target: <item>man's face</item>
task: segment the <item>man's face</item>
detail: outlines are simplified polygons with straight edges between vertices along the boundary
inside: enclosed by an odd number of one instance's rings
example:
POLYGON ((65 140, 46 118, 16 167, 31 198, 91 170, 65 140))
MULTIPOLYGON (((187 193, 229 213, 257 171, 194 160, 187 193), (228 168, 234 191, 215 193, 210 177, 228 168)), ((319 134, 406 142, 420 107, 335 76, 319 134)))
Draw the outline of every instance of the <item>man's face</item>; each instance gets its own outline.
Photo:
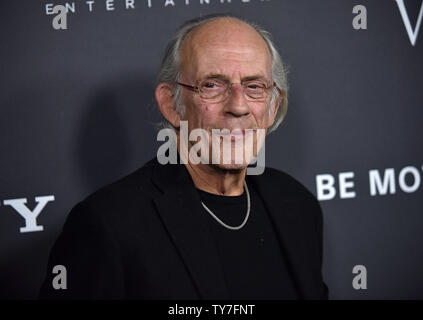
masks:
MULTIPOLYGON (((197 127, 207 130, 211 135, 212 129, 227 129, 231 131, 238 129, 268 129, 274 121, 275 112, 269 113, 271 93, 265 101, 252 101, 247 99, 240 84, 246 80, 257 79, 269 84, 273 84, 271 69, 271 56, 266 43, 254 29, 245 24, 233 19, 222 18, 208 23, 189 34, 182 45, 180 53, 181 63, 180 82, 196 86, 199 82, 212 76, 222 78, 233 84, 230 95, 224 100, 216 103, 200 97, 198 93, 182 88, 182 103, 186 109, 183 119, 188 121, 189 132, 197 127)), ((219 167, 230 169, 245 168, 251 159, 246 159, 244 164, 220 164, 219 167)), ((241 136, 225 136, 220 139, 229 139, 232 143, 232 153, 242 151, 235 148, 235 140, 241 136)))

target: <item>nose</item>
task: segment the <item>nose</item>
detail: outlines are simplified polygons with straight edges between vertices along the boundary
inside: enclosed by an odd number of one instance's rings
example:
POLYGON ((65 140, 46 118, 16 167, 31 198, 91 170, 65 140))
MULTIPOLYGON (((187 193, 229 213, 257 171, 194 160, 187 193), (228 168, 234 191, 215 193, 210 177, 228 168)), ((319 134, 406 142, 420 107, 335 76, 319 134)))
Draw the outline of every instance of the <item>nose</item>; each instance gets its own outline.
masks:
POLYGON ((234 116, 239 117, 245 116, 250 113, 250 109, 247 102, 244 92, 242 84, 238 83, 232 83, 229 89, 229 98, 225 105, 226 112, 234 116))

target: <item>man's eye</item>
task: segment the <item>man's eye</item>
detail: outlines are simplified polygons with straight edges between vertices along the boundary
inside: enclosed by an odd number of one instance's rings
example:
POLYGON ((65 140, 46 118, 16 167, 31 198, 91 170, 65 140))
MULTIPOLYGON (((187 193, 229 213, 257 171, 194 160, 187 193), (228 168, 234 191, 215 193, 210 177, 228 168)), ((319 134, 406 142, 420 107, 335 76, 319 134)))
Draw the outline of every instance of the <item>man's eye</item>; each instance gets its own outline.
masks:
POLYGON ((226 85, 220 81, 216 80, 205 80, 201 85, 202 89, 209 90, 217 90, 222 88, 226 85))
POLYGON ((265 85, 262 83, 254 82, 256 83, 250 83, 246 84, 246 87, 251 90, 261 90, 265 88, 265 85))
POLYGON ((209 82, 207 84, 206 82, 203 86, 203 87, 208 88, 213 88, 217 85, 215 83, 209 82))

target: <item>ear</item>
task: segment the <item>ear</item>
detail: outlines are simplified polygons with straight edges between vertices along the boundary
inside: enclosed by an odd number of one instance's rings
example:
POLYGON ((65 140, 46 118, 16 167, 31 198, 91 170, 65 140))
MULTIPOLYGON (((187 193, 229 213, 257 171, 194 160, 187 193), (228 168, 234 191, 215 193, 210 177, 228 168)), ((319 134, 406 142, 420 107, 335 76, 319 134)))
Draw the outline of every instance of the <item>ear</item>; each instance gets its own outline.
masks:
POLYGON ((179 128, 181 119, 173 100, 174 97, 173 86, 168 83, 163 82, 158 85, 155 90, 155 98, 159 109, 164 118, 172 124, 175 128, 179 128))
POLYGON ((283 100, 286 99, 285 96, 285 92, 282 90, 278 90, 278 94, 274 102, 273 103, 273 112, 269 113, 270 118, 269 120, 269 124, 268 128, 269 128, 273 125, 277 114, 279 109, 279 108, 283 107, 280 105, 286 102, 283 100))

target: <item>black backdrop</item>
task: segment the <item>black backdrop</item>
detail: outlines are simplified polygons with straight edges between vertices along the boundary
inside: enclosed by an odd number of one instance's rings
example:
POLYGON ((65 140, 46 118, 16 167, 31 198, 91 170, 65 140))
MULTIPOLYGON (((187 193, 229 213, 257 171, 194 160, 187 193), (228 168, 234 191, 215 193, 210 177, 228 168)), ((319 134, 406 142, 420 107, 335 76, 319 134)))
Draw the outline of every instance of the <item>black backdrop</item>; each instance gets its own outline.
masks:
MULTIPOLYGON (((136 169, 155 155, 158 147, 154 124, 160 119, 152 101, 155 77, 166 42, 181 22, 198 15, 219 12, 232 12, 259 23, 271 31, 289 70, 290 88, 288 114, 281 126, 266 142, 266 164, 288 172, 318 195, 316 179, 322 174, 329 174, 335 178, 336 196, 329 200, 321 200, 324 216, 324 275, 332 299, 423 298, 423 222, 422 177, 423 173, 422 126, 423 35, 419 35, 414 46, 410 42, 399 8, 394 0, 291 0, 209 0, 151 0, 134 0, 135 8, 126 9, 124 0, 112 0, 114 10, 106 10, 106 0, 95 0, 91 13, 85 0, 67 1, 74 12, 68 12, 68 30, 55 30, 52 26, 53 15, 46 14, 46 8, 66 2, 57 0, 35 1, 8 1, 0 4, 0 246, 0 298, 34 298, 43 279, 49 251, 71 207, 96 189, 136 169), (54 196, 54 200, 47 203, 35 221, 44 231, 20 232, 26 221, 6 200, 26 198, 29 210, 34 210, 37 196, 54 196), (371 196, 369 170, 375 170, 382 177, 392 174, 395 191, 371 196), (340 198, 338 173, 346 173, 354 183, 355 198, 340 198), (367 30, 355 30, 352 25, 354 5, 367 7, 367 30), (367 270, 367 289, 355 290, 352 285, 354 265, 364 265, 367 270)), ((407 13, 414 31, 422 0, 404 0, 407 13)))

